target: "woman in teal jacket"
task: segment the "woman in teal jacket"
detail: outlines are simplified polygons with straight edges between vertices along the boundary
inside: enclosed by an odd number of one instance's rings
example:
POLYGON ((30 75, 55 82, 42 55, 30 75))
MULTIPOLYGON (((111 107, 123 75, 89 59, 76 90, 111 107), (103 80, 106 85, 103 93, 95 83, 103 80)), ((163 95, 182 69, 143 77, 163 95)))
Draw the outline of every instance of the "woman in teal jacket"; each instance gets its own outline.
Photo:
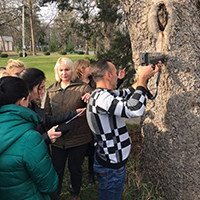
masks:
POLYGON ((25 83, 22 79, 14 77, 4 77, 0 79, 0 125, 1 129, 0 134, 0 199, 3 200, 50 200, 49 194, 54 192, 58 185, 58 177, 49 158, 47 147, 42 137, 38 132, 33 129, 40 123, 40 119, 36 113, 27 108, 28 104, 28 91, 25 83))

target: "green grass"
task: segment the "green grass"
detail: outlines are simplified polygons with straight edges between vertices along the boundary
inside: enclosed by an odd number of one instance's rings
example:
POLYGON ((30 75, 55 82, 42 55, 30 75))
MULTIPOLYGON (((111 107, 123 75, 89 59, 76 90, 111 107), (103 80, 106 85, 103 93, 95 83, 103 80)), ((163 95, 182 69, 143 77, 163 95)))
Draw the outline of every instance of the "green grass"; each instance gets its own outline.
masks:
POLYGON ((53 83, 55 82, 55 80, 54 67, 59 57, 66 57, 70 58, 73 62, 79 59, 86 59, 87 57, 92 58, 95 56, 91 55, 63 55, 65 56, 57 55, 51 55, 49 56, 28 56, 24 58, 22 57, 16 57, 0 58, 0 66, 2 66, 6 67, 7 64, 9 59, 16 59, 21 61, 24 62, 26 67, 29 68, 33 68, 31 67, 37 68, 41 70, 45 73, 46 79, 46 86, 48 86, 53 83))

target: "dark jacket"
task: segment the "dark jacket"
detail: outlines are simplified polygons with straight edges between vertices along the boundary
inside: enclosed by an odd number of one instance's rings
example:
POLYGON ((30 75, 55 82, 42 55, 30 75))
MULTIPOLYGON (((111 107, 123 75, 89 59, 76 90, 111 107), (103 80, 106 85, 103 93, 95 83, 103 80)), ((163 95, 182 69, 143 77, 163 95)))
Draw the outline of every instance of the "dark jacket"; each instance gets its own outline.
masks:
MULTIPOLYGON (((62 90, 59 83, 57 82, 56 82, 47 89, 47 92, 45 104, 45 110, 47 115, 51 115, 54 116, 63 113, 71 111, 69 110, 74 110, 78 108, 82 108, 86 107, 86 105, 81 99, 82 96, 86 93, 91 93, 92 89, 89 85, 77 79, 73 82, 72 82, 67 86, 65 90, 62 90)), ((62 137, 57 139, 57 140, 53 145, 57 147, 65 149, 68 148, 79 146, 87 143, 91 141, 92 138, 90 129, 89 128, 85 116, 82 116, 75 119, 71 122, 70 123, 71 129, 66 135, 62 137)))
POLYGON ((51 142, 48 136, 47 131, 48 130, 52 127, 56 125, 58 125, 67 121, 72 118, 77 114, 76 110, 72 111, 69 111, 69 112, 54 116, 50 116, 46 115, 45 110, 39 107, 38 106, 35 102, 32 101, 31 104, 31 109, 38 114, 41 119, 42 123, 38 126, 36 128, 37 131, 40 132, 47 145, 50 144, 51 144, 51 142), (42 128, 42 132, 41 130, 42 128))
POLYGON ((49 193, 53 193, 57 189, 58 183, 58 177, 56 171, 55 171, 48 154, 46 145, 40 134, 34 130, 36 126, 41 122, 37 114, 32 111, 28 108, 11 104, 9 105, 5 105, 0 108, 0 125, 1 129, 0 134, 0 197, 1 200, 26 200, 45 200, 43 199, 50 200, 49 193))

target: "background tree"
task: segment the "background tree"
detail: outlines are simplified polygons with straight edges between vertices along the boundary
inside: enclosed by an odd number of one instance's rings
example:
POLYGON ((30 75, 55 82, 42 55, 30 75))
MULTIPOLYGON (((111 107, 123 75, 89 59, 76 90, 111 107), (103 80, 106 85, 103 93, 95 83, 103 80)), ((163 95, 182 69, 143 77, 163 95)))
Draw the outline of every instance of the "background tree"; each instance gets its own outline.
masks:
MULTIPOLYGON (((12 0, 8 2, 9 1, 2 0, 0 3, 0 15, 1 13, 0 22, 0 35, 5 35, 14 37, 13 38, 13 44, 15 48, 19 47, 19 50, 21 50, 22 44, 22 1, 12 0)), ((35 39, 34 45, 36 42, 38 46, 40 41, 44 40, 44 35, 45 37, 44 30, 45 30, 40 22, 40 20, 37 13, 38 12, 40 8, 38 5, 38 0, 30 3, 35 3, 32 6, 32 16, 34 24, 32 24, 32 26, 34 25, 35 32, 34 37, 34 41, 35 39)), ((33 43, 34 42, 30 42, 31 34, 30 14, 30 10, 28 6, 28 1, 23 1, 25 8, 25 39, 26 45, 33 46, 29 43, 33 43)))
POLYGON ((111 43, 110 48, 110 50, 100 51, 102 52, 97 54, 97 59, 99 59, 110 58, 115 65, 118 71, 119 71, 124 68, 126 68, 126 75, 124 79, 123 83, 120 88, 124 88, 129 87, 134 80, 135 69, 134 68, 134 64, 132 60, 131 44, 128 30, 126 26, 125 27, 124 25, 123 30, 119 31, 119 30, 114 33, 115 36, 111 43))
MULTIPOLYGON (((15 45, 15 41, 14 32, 19 32, 19 28, 18 28, 21 21, 21 8, 20 4, 14 3, 16 2, 12 0, 8 3, 7 1, 3 0, 0 3, 0 37, 5 36, 13 36, 14 42, 15 45), (14 4, 15 6, 12 5, 14 4)), ((5 45, 3 41, 4 52, 5 50, 5 45)))
MULTIPOLYGON (((82 37, 86 41, 86 45, 94 34, 97 35, 92 39, 96 38, 97 48, 99 51, 102 37, 102 35, 104 40, 103 45, 105 51, 109 50, 116 27, 120 24, 122 13, 118 11, 121 10, 120 1, 112 0, 89 0, 79 1, 75 0, 71 1, 67 0, 43 0, 43 3, 52 2, 57 2, 59 10, 63 11, 65 10, 69 11, 73 11, 75 17, 71 23, 74 30, 77 33, 78 37, 82 37)), ((86 47, 86 54, 88 50, 86 47)))
POLYGON ((70 51, 68 47, 70 46, 73 46, 73 51, 75 47, 78 48, 80 48, 85 45, 85 43, 82 38, 83 37, 78 37, 78 35, 75 31, 75 29, 71 27, 72 22, 74 19, 75 18, 74 13, 73 11, 69 11, 65 10, 63 11, 59 11, 59 13, 57 17, 55 18, 54 22, 51 27, 52 28, 55 30, 56 37, 60 44, 61 44, 60 49, 61 49, 72 52, 70 47, 70 51))
POLYGON ((45 40, 46 36, 46 26, 42 25, 39 20, 38 22, 37 20, 35 30, 35 34, 36 48, 37 46, 38 50, 41 50, 41 47, 48 44, 47 43, 45 40))
MULTIPOLYGON (((162 68, 162 73, 158 93, 158 97, 153 101, 148 101, 146 110, 142 121, 143 141, 142 164, 145 177, 149 179, 162 190, 164 196, 168 199, 198 200, 200 196, 200 167, 199 144, 200 138, 199 134, 200 126, 200 95, 199 91, 200 85, 200 39, 199 34, 200 26, 199 22, 200 20, 199 1, 193 0, 146 0, 121 0, 123 7, 130 35, 133 55, 133 60, 138 67, 139 63, 139 52, 162 52, 165 56, 165 64, 162 68)), ((155 93, 155 78, 149 82, 149 89, 155 93)))
POLYGON ((32 48, 33 56, 36 56, 35 39, 34 30, 35 23, 34 25, 33 12, 33 8, 32 4, 35 3, 35 0, 28 0, 29 13, 30 19, 31 36, 32 42, 32 48))
POLYGON ((54 52, 58 51, 61 45, 60 43, 59 45, 59 41, 58 43, 55 33, 54 29, 51 34, 51 39, 49 45, 49 50, 50 52, 54 52))
POLYGON ((72 13, 67 11, 62 11, 64 12, 59 12, 59 14, 56 18, 54 22, 54 27, 57 31, 57 37, 59 41, 62 45, 62 48, 65 49, 66 49, 67 43, 68 45, 70 35, 74 33, 73 32, 70 24, 71 18, 72 13))
POLYGON ((119 24, 121 21, 121 16, 122 18, 121 12, 118 11, 121 9, 120 1, 116 0, 96 0, 95 3, 96 3, 96 7, 99 8, 97 21, 101 22, 102 33, 104 37, 104 49, 105 51, 109 51, 111 46, 111 44, 114 34, 113 34, 116 29, 116 25, 120 25, 119 24))
POLYGON ((65 4, 64 5, 62 0, 61 2, 58 6, 61 11, 67 10, 68 12, 73 11, 73 15, 71 15, 71 25, 72 29, 76 32, 77 36, 80 37, 85 40, 85 46, 86 54, 89 54, 88 50, 89 52, 88 42, 93 34, 93 30, 95 29, 94 24, 95 23, 94 18, 95 6, 94 1, 88 0, 84 0, 86 1, 67 1, 69 2, 65 4))

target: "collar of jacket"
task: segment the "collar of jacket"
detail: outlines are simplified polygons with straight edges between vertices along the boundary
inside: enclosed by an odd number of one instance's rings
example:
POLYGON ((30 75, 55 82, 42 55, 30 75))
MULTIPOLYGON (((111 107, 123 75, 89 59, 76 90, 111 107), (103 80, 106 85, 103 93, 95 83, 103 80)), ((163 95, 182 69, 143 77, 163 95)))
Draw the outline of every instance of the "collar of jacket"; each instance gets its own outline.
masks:
POLYGON ((1 114, 0 120, 0 124, 1 128, 0 135, 1 140, 0 143, 0 154, 4 152, 7 149, 13 144, 22 136, 28 131, 33 131, 36 127, 41 121, 38 115, 33 111, 31 109, 13 104, 9 104, 9 105, 2 106, 0 109, 0 116, 1 114))
MULTIPOLYGON (((60 82, 56 81, 56 82, 47 88, 47 92, 48 90, 49 92, 62 90, 62 88, 60 86, 60 82)), ((65 88, 76 86, 88 84, 84 82, 79 79, 75 79, 75 80, 70 82, 70 84, 65 88)))
POLYGON ((1 115, 5 114, 5 116, 9 116, 9 114, 11 114, 17 118, 17 117, 20 118, 24 119, 26 121, 33 123, 35 127, 40 123, 41 123, 40 117, 33 111, 30 109, 26 107, 13 104, 7 104, 9 105, 2 106, 0 109, 0 113, 1 115))
POLYGON ((38 104, 33 101, 31 101, 31 109, 36 112, 42 121, 43 121, 43 120, 45 117, 45 113, 44 109, 41 108, 37 105, 38 104))

